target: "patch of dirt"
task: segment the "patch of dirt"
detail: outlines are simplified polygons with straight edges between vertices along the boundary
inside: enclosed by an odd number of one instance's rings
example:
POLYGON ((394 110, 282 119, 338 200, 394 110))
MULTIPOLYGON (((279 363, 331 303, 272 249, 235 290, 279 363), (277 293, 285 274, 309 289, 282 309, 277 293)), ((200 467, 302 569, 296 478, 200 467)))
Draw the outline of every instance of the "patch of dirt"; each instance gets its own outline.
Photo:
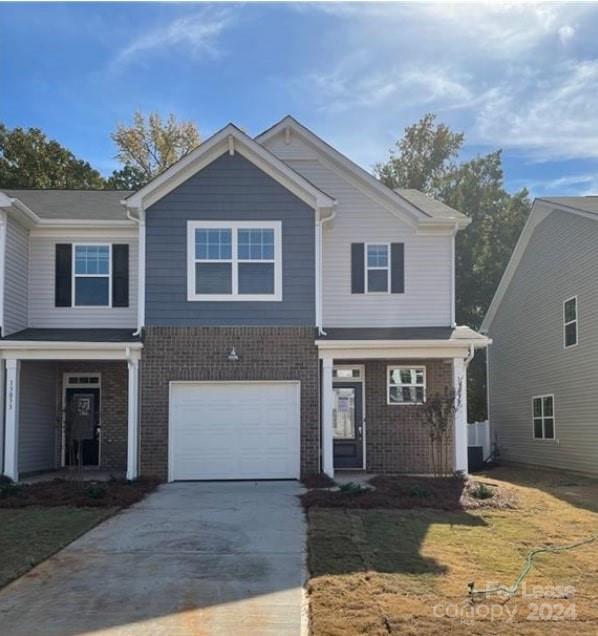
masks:
POLYGON ((324 489, 334 487, 336 484, 336 482, 324 473, 315 474, 307 475, 301 480, 304 486, 309 489, 324 489))
POLYGON ((330 508, 381 509, 405 509, 424 508, 445 510, 510 509, 517 508, 517 499, 514 490, 473 478, 463 479, 455 477, 445 478, 393 476, 380 476, 372 478, 369 483, 374 489, 355 492, 347 491, 311 490, 301 496, 302 505, 307 510, 313 507, 330 508), (480 491, 486 498, 480 499, 480 491))
POLYGON ((58 479, 30 484, 15 484, 11 482, 3 481, 0 485, 0 508, 22 508, 30 506, 46 507, 67 506, 105 508, 126 507, 139 501, 156 489, 160 482, 158 479, 143 478, 133 481, 121 480, 99 481, 78 481, 58 479))

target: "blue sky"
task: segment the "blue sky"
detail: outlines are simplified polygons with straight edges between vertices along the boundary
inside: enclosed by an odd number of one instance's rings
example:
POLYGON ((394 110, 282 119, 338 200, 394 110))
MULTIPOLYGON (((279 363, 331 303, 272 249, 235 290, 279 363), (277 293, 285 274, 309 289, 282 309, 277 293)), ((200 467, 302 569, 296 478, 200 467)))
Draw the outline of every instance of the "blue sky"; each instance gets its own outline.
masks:
POLYGON ((195 120, 205 138, 231 120, 254 135, 289 113, 367 169, 384 158, 405 127, 429 111, 466 136, 464 158, 503 147, 507 185, 512 190, 525 186, 535 195, 598 193, 598 5, 594 4, 329 4, 93 4, 57 4, 0 4, 0 119, 10 126, 37 126, 106 174, 118 166, 110 133, 118 122, 128 122, 136 109, 176 114, 178 118, 195 120))

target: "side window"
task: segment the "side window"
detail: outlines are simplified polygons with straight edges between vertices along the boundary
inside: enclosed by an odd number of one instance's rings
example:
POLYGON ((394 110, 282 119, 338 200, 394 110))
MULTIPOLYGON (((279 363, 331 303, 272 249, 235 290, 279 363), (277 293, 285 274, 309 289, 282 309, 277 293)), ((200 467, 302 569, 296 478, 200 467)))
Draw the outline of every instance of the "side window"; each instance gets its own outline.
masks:
POLYGON ((554 400, 554 395, 545 395, 543 396, 533 396, 532 401, 533 429, 533 435, 534 439, 540 439, 551 440, 555 438, 554 400))
POLYGON ((389 244, 367 244, 366 255, 366 293, 381 292, 388 292, 390 287, 389 283, 390 279, 389 244))
POLYGON ((577 297, 575 296, 563 302, 563 318, 564 340, 564 347, 567 348, 574 346, 578 343, 578 316, 577 297))
POLYGON ((74 246, 73 289, 73 306, 109 306, 111 293, 111 249, 110 245, 76 245, 74 246))

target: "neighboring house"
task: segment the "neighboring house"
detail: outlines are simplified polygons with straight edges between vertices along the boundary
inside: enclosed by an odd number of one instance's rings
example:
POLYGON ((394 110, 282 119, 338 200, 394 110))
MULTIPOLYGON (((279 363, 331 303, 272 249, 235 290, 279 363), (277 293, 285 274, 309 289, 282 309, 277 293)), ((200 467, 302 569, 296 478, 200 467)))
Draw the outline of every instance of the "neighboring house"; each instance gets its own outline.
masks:
POLYGON ((598 404, 595 397, 598 384, 598 328, 598 197, 537 198, 481 328, 492 340, 488 356, 489 418, 501 459, 512 462, 592 473, 598 473, 598 404))
POLYGON ((380 472, 430 473, 431 448, 420 405, 428 396, 461 387, 453 444, 454 470, 467 471, 466 368, 476 346, 485 346, 488 339, 454 323, 454 237, 469 221, 462 214, 413 190, 393 192, 288 116, 254 140, 230 124, 137 192, 6 191, 0 195, 2 359, 5 363, 4 473, 12 478, 77 462, 129 476, 155 475, 168 480, 288 478, 345 467, 380 472))

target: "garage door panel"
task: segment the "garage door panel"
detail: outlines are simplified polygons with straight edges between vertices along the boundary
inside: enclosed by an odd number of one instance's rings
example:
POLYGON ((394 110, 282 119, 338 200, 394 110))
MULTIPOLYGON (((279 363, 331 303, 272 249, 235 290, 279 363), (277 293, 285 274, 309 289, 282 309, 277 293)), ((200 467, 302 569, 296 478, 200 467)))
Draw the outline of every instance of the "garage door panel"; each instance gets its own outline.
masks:
POLYGON ((170 456, 171 466, 170 475, 172 479, 227 479, 298 478, 300 435, 298 383, 173 383, 171 391, 170 456))

